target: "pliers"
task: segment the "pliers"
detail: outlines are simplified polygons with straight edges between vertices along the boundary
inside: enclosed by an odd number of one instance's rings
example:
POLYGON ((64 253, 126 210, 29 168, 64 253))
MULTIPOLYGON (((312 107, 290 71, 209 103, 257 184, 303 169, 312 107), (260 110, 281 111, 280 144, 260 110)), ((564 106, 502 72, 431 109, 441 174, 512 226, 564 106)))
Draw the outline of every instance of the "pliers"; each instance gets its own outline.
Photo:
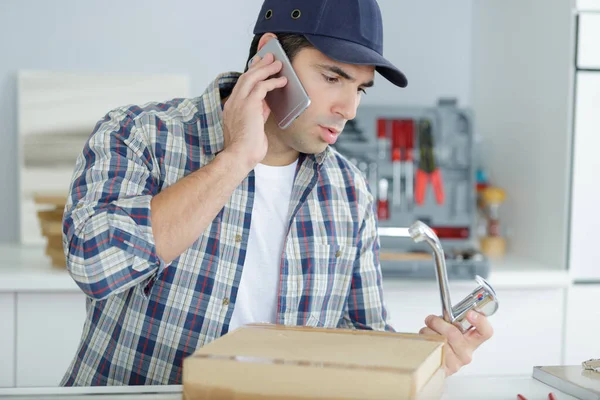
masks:
POLYGON ((431 122, 425 119, 420 121, 418 130, 419 150, 420 157, 418 167, 416 174, 415 195, 415 202, 420 205, 424 204, 427 183, 431 180, 435 195, 437 204, 444 204, 445 197, 442 180, 441 173, 435 162, 434 153, 433 155, 434 144, 431 127, 431 122))

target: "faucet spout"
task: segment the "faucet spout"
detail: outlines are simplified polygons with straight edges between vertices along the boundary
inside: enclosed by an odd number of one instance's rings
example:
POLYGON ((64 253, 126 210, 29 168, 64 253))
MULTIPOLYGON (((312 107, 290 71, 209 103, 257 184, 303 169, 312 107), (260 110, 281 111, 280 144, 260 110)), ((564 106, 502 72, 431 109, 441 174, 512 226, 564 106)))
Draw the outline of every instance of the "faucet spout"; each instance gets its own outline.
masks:
POLYGON ((420 221, 417 221, 411 225, 408 230, 411 237, 415 242, 420 242, 424 241, 430 246, 433 251, 436 267, 436 275, 438 283, 442 305, 442 312, 444 320, 450 323, 454 323, 455 317, 453 314, 452 305, 450 298, 449 287, 444 252, 438 237, 432 229, 424 223, 420 221))

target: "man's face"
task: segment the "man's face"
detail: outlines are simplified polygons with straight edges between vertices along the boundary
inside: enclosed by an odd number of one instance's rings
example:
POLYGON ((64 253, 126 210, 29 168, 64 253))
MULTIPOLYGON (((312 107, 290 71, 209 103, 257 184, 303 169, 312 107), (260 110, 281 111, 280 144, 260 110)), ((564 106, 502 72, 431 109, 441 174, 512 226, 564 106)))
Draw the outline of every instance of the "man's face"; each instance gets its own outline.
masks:
POLYGON ((373 84, 375 67, 371 66, 352 65, 336 62, 314 48, 304 48, 297 53, 291 63, 311 100, 310 106, 285 130, 279 130, 272 122, 270 130, 283 146, 290 148, 302 153, 315 154, 324 151, 327 145, 335 143, 346 122, 355 118, 357 109, 364 91, 373 84))

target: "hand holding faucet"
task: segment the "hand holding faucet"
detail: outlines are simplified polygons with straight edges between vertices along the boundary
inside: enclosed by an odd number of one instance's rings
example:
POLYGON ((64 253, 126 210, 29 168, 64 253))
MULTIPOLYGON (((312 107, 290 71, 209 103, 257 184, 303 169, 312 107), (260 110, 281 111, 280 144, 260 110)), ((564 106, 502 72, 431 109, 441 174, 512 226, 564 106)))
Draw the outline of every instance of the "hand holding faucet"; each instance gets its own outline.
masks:
POLYGON ((455 373, 462 367, 469 364, 472 360, 474 351, 482 344, 493 336, 493 329, 486 316, 477 312, 470 310, 467 314, 467 319, 473 327, 463 334, 457 326, 447 322, 440 317, 435 315, 429 315, 425 320, 426 327, 424 327, 418 332, 421 334, 436 334, 444 336, 447 340, 445 360, 445 367, 446 377, 455 373))
POLYGON ((432 248, 436 266, 436 272, 442 305, 442 317, 431 315, 425 319, 426 326, 419 331, 420 334, 438 334, 446 337, 448 344, 446 355, 445 367, 447 376, 456 372, 463 366, 471 362, 473 352, 493 335, 493 328, 486 317, 495 313, 498 308, 498 302, 496 294, 492 287, 482 278, 477 275, 476 279, 479 285, 474 291, 453 307, 450 298, 444 252, 437 236, 429 226, 417 220, 408 230, 410 237, 416 242, 424 241, 432 248))

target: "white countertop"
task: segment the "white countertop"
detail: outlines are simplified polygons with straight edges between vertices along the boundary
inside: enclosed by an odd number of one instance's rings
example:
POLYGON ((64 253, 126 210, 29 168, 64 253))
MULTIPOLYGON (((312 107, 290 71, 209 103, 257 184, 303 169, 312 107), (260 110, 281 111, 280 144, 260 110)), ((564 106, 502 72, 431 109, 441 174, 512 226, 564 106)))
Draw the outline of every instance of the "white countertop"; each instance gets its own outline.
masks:
MULTIPOLYGON (((31 291, 42 292, 46 291, 59 292, 80 290, 65 269, 52 267, 49 258, 45 256, 43 247, 28 247, 16 245, 0 245, 0 292, 24 292, 31 291)), ((548 268, 541 264, 514 257, 508 257, 501 261, 491 261, 491 274, 487 279, 495 289, 542 288, 556 288, 567 287, 572 283, 568 272, 548 268)), ((400 278, 386 278, 384 284, 392 290, 420 286, 433 286, 437 283, 432 280, 419 281, 407 280, 400 278)), ((473 281, 450 281, 450 286, 458 286, 465 285, 472 289, 473 281)))
POLYGON ((15 245, 8 245, 4 244, 0 246, 0 292, 21 292, 34 291, 38 292, 49 291, 55 292, 74 291, 80 290, 68 273, 65 269, 52 267, 49 257, 45 256, 45 251, 43 247, 31 247, 15 245))
MULTIPOLYGON (((492 286, 495 290, 502 289, 539 289, 566 288, 570 286, 573 281, 568 271, 553 269, 542 264, 518 257, 509 256, 501 260, 490 260, 490 271, 489 275, 486 279, 492 286)), ((384 285, 387 290, 402 290, 408 288, 420 288, 437 287, 437 282, 433 280, 412 280, 397 278, 384 279, 384 285)), ((450 280, 449 284, 451 288, 473 290, 475 280, 450 280)))
MULTIPOLYGON (((519 393, 529 400, 536 399, 547 399, 550 392, 554 393, 558 400, 571 400, 576 399, 529 377, 500 377, 488 376, 481 377, 453 376, 446 379, 444 394, 441 400, 508 400, 516 399, 519 393)), ((170 400, 181 399, 182 395, 181 385, 172 386, 151 386, 141 387, 137 386, 121 387, 83 387, 39 388, 20 388, 0 389, 0 397, 6 400, 51 400, 66 398, 71 400, 100 399, 114 400, 121 399, 130 399, 134 393, 136 399, 170 400)))

